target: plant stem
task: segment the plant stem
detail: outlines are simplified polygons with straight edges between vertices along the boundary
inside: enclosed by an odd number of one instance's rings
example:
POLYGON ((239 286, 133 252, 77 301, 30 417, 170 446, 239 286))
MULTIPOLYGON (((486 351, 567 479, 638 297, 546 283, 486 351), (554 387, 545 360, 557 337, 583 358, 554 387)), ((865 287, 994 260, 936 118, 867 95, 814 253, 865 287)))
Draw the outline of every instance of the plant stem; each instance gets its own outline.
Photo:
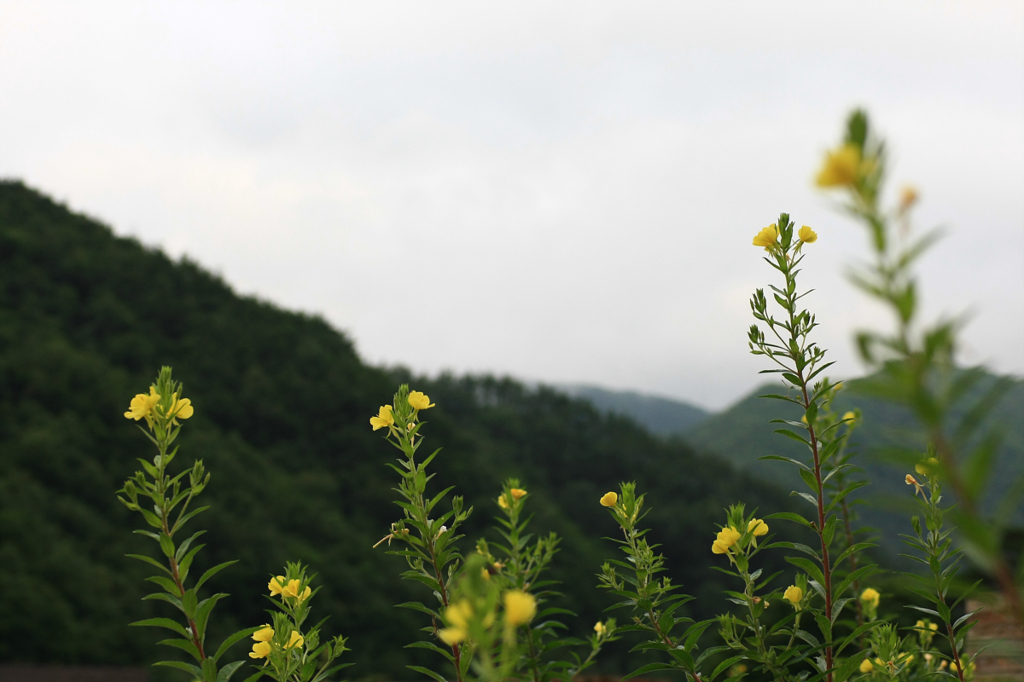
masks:
MULTIPOLYGON (((159 492, 161 499, 161 511, 162 531, 169 538, 173 537, 169 526, 165 482, 166 441, 161 441, 159 446, 160 456, 160 465, 158 471, 158 478, 159 492)), ((202 641, 199 635, 195 621, 186 614, 186 618, 190 631, 193 643, 198 651, 200 663, 206 659, 202 641)), ((169 556, 168 560, 172 577, 182 599, 186 591, 180 577, 178 564, 174 556, 169 556)))

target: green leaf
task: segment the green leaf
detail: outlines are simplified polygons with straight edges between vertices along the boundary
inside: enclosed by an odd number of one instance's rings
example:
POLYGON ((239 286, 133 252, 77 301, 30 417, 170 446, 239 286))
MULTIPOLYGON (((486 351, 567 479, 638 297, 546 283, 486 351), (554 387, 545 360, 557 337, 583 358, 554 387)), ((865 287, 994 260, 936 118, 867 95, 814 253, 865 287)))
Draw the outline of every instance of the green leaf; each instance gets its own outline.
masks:
POLYGON ((209 509, 211 506, 203 506, 195 509, 187 513, 176 522, 173 530, 176 531, 181 527, 189 520, 195 516, 209 509))
POLYGON ((124 556, 139 560, 152 565, 170 575, 171 573, 169 568, 152 558, 144 555, 131 554, 127 554, 124 556))
POLYGON ((186 639, 168 639, 157 642, 157 644, 177 648, 185 651, 194 657, 197 661, 201 660, 198 648, 196 647, 194 643, 186 639))
POLYGON ((790 521, 807 527, 811 527, 812 523, 799 514, 789 512, 778 512, 765 517, 765 519, 778 519, 790 521))
POLYGON ((199 667, 179 661, 162 661, 152 664, 155 666, 161 666, 174 668, 182 670, 192 675, 194 679, 200 679, 203 675, 202 671, 199 667))
POLYGON ((201 666, 203 673, 204 679, 207 682, 216 682, 217 672, 217 667, 216 662, 212 658, 208 658, 203 661, 201 666))
POLYGON ((253 634, 263 626, 257 626, 238 631, 225 638, 218 649, 213 658, 219 660, 228 650, 232 646, 241 640, 253 634))
POLYGON ((809 560, 802 557, 793 557, 785 556, 785 560, 789 563, 800 568, 811 576, 816 581, 823 586, 825 583, 822 572, 819 566, 809 560))
POLYGON ((788 462, 794 464, 803 469, 811 470, 809 466, 804 463, 796 459, 777 455, 765 455, 758 458, 760 460, 775 460, 788 462))
POLYGON ((244 660, 233 662, 223 667, 218 673, 216 680, 219 682, 229 682, 229 681, 233 675, 245 662, 244 660))
POLYGON ((712 681, 722 672, 730 667, 738 661, 746 659, 746 655, 737 655, 723 660, 714 670, 710 678, 712 681))
POLYGON ((151 576, 145 579, 145 580, 156 584, 163 588, 167 593, 175 597, 180 598, 181 596, 181 592, 178 587, 177 584, 170 579, 162 576, 151 576))
POLYGON ((414 665, 408 665, 405 667, 430 677, 437 682, 448 682, 443 676, 427 668, 414 665))
POLYGON ((189 634, 183 626, 173 620, 166 618, 153 618, 135 622, 128 624, 131 626, 158 627, 166 628, 175 632, 183 637, 188 638, 189 634))
POLYGON ((206 532, 205 530, 200 530, 184 541, 181 544, 177 549, 175 556, 175 560, 180 562, 182 557, 188 549, 192 542, 206 532))
POLYGON ((217 565, 207 570, 200 578, 196 584, 195 589, 197 590, 201 588, 203 584, 217 573, 225 568, 238 562, 238 560, 232 560, 217 565))
POLYGON ((161 534, 159 542, 162 550, 168 558, 174 556, 175 552, 175 546, 173 540, 165 534, 161 534))
POLYGON ((195 620, 197 631, 201 641, 205 641, 206 626, 213 609, 217 602, 230 595, 223 593, 217 593, 197 604, 195 620))
POLYGON ((678 667, 659 662, 658 662, 645 665, 627 674, 621 678, 622 681, 652 672, 668 670, 677 670, 678 667))
POLYGON ((773 432, 785 436, 803 444, 809 448, 811 444, 806 439, 799 435, 794 432, 787 429, 777 429, 773 432))
POLYGON ((454 658, 450 649, 448 650, 442 648, 430 642, 424 641, 418 641, 405 645, 405 648, 418 648, 430 650, 441 655, 454 664, 454 658))
POLYGON ((159 529, 163 529, 163 524, 159 517, 158 517, 153 513, 145 509, 138 509, 148 524, 152 527, 159 529))

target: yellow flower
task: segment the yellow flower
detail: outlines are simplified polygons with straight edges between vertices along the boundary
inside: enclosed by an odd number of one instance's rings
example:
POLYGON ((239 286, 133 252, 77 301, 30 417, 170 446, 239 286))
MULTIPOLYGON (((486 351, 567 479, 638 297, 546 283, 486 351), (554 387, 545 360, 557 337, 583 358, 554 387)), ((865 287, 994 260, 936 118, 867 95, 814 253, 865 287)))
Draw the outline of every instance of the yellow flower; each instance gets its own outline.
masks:
POLYGON ((265 624, 261 629, 256 631, 252 636, 252 639, 258 642, 268 642, 274 637, 274 630, 269 624, 265 624))
POLYGON ((143 418, 148 418, 153 408, 160 400, 161 396, 155 392, 155 387, 151 386, 149 395, 143 394, 138 394, 131 400, 129 410, 124 413, 125 418, 131 419, 138 421, 143 418))
POLYGON ((918 474, 926 476, 934 473, 939 463, 936 458, 928 458, 928 459, 915 465, 915 470, 918 474))
POLYGON ((748 532, 752 532, 755 537, 763 536, 769 532, 769 528, 765 521, 754 518, 748 523, 748 532))
POLYGON ((503 509, 508 509, 509 507, 506 499, 503 493, 497 500, 498 505, 503 509))
POLYGON ((271 652, 272 647, 270 643, 266 641, 260 641, 253 644, 252 650, 249 654, 249 657, 255 659, 266 658, 271 652))
POLYGON ((915 203, 916 203, 919 197, 918 193, 914 187, 910 186, 904 186, 901 191, 900 202, 900 209, 904 211, 910 208, 915 203))
POLYGON ((799 605, 804 595, 803 591, 799 586, 791 585, 786 590, 783 597, 798 609, 799 611, 800 607, 799 605))
POLYGON ((526 489, 513 488, 509 491, 514 500, 518 500, 525 496, 527 493, 526 489))
POLYGON ((304 644, 304 638, 300 635, 298 631, 292 630, 289 641, 285 648, 289 649, 297 647, 302 647, 304 644))
POLYGON ((935 623, 929 623, 929 625, 928 626, 930 630, 934 632, 938 630, 938 625, 935 623))
POLYGON ((466 639, 468 635, 467 627, 469 618, 472 614, 472 606, 468 600, 462 599, 448 606, 444 613, 444 619, 451 627, 445 628, 438 631, 439 637, 447 644, 452 645, 460 643, 466 639))
POLYGON ((504 594, 503 600, 505 608, 505 617, 506 623, 512 626, 518 626, 529 622, 535 616, 536 610, 536 600, 534 596, 520 590, 510 590, 504 594))
POLYGON ((939 670, 943 670, 948 666, 948 662, 945 660, 941 660, 939 666, 939 670))
POLYGON ((613 492, 609 492, 600 498, 600 505, 607 507, 613 507, 617 504, 618 498, 617 493, 613 492))
POLYGON ((826 188, 831 187, 852 186, 857 182, 858 172, 862 167, 860 150, 856 145, 848 144, 836 150, 827 153, 825 161, 816 178, 816 184, 820 187, 826 188))
POLYGON ((190 399, 178 399, 176 394, 173 395, 173 404, 169 414, 170 417, 174 419, 187 419, 194 415, 194 409, 191 403, 190 399))
POLYGON ((842 417, 842 421, 848 422, 848 421, 856 419, 856 414, 852 411, 847 411, 842 417))
POLYGON ((604 635, 607 631, 607 628, 605 624, 599 621, 594 626, 594 630, 596 634, 600 637, 604 635))
POLYGON ((755 246, 763 247, 767 250, 772 245, 776 243, 778 236, 778 230, 776 224, 771 225, 760 230, 760 231, 754 238, 752 244, 755 246))
POLYGON ((724 527, 717 535, 716 539, 713 543, 712 551, 716 554, 723 554, 727 553, 729 548, 735 544, 741 536, 739 532, 730 527, 724 527))
POLYGON ((799 239, 804 243, 812 243, 816 241, 818 237, 816 233, 809 226, 803 225, 798 232, 799 239))
POLYGON ((285 580, 285 576, 277 576, 268 583, 268 588, 270 591, 270 596, 276 596, 284 592, 283 584, 285 580))
POLYGON ((443 628, 438 631, 438 635, 442 641, 449 645, 453 645, 458 644, 464 641, 468 635, 468 632, 462 628, 443 628))
POLYGON ((878 591, 869 587, 864 590, 860 595, 860 599, 872 607, 877 607, 880 600, 880 595, 878 591))
POLYGON ((434 407, 435 405, 429 401, 429 397, 423 393, 418 391, 411 391, 408 397, 408 403, 416 411, 428 409, 434 407))
POLYGON ((307 586, 304 591, 300 593, 299 589, 301 585, 301 581, 297 579, 293 579, 288 581, 287 585, 282 590, 282 594, 287 597, 296 598, 301 602, 308 598, 311 592, 311 588, 307 586))
POLYGON ((905 477, 905 483, 908 485, 921 486, 912 475, 908 474, 905 477))
POLYGON ((389 427, 394 424, 394 418, 391 405, 384 405, 380 407, 378 415, 370 418, 370 422, 375 432, 381 428, 389 427))
POLYGON ((858 670, 862 673, 869 673, 873 671, 873 667, 871 661, 866 657, 861 663, 858 670))

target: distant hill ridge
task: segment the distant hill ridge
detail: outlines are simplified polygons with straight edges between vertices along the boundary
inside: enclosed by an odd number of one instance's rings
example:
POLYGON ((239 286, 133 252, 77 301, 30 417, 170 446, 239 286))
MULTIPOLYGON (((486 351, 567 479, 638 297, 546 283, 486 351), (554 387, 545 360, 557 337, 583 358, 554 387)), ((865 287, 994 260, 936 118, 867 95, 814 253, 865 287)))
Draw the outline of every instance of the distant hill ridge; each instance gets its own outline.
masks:
POLYGON ((681 434, 710 417, 712 413, 704 409, 683 401, 631 391, 617 391, 590 385, 562 385, 557 387, 572 396, 589 400, 599 411, 629 417, 656 435, 665 436, 681 434))

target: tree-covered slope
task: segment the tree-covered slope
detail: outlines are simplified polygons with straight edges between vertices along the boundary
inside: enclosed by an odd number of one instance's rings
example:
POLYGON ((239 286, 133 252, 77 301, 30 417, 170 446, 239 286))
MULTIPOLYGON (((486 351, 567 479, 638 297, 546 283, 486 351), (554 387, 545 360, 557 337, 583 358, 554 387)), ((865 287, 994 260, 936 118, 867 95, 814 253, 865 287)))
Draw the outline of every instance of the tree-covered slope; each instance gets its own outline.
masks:
MULTIPOLYGON (((897 533, 909 533, 909 521, 905 513, 890 514, 894 499, 909 494, 904 479, 908 467, 893 463, 889 453, 893 447, 923 448, 924 439, 909 412, 869 395, 863 379, 847 381, 833 408, 841 414, 857 408, 862 412, 862 420, 851 440, 851 448, 858 453, 854 463, 863 469, 873 484, 861 491, 861 497, 871 503, 864 513, 868 521, 887 530, 883 535, 887 548, 894 554, 899 548, 897 533)), ((799 420, 801 413, 795 405, 757 396, 780 392, 779 386, 767 384, 761 387, 729 408, 692 427, 683 434, 683 439, 702 452, 715 453, 739 469, 788 489, 801 488, 802 484, 794 467, 772 460, 760 460, 762 456, 773 455, 801 458, 805 456, 799 443, 773 433, 781 425, 768 423, 775 418, 799 420)), ((997 453, 987 499, 991 502, 1000 499, 1004 491, 1024 474, 1024 381, 1015 379, 986 420, 986 425, 1002 434, 1002 441, 997 453)), ((965 405, 985 391, 998 377, 987 374, 965 401, 965 405)), ((1017 509, 1017 522, 1024 522, 1024 510, 1017 509)), ((954 416, 964 414, 961 408, 954 416)))
POLYGON ((711 414, 703 409, 685 402, 668 398, 643 394, 631 391, 616 391, 588 385, 561 386, 570 396, 588 399, 599 411, 630 417, 653 434, 668 436, 681 434, 708 418, 711 414))
POLYGON ((723 507, 739 498, 768 511, 792 504, 772 487, 683 445, 657 439, 628 419, 602 415, 589 404, 546 389, 533 390, 509 379, 443 377, 429 381, 361 363, 348 339, 318 318, 281 310, 256 299, 238 296, 222 281, 188 261, 175 261, 66 208, 17 182, 0 182, 0 570, 0 661, 132 663, 155 660, 156 632, 126 627, 127 622, 163 612, 163 604, 141 601, 147 569, 122 555, 152 550, 113 493, 149 451, 145 438, 122 415, 132 394, 145 389, 161 365, 172 365, 197 409, 181 438, 183 465, 202 457, 214 477, 204 496, 213 507, 196 524, 209 529, 201 565, 239 558, 242 562, 219 575, 210 587, 232 593, 214 615, 222 630, 265 622, 261 597, 269 576, 288 559, 309 562, 324 587, 317 600, 320 613, 331 616, 329 629, 352 636, 353 676, 411 677, 403 666, 419 653, 401 647, 419 636, 417 614, 392 608, 393 603, 431 597, 398 580, 399 560, 372 548, 400 511, 391 504, 394 481, 385 464, 394 454, 367 420, 401 382, 411 379, 438 404, 429 414, 428 445, 445 448, 437 460, 438 483, 454 484, 476 509, 470 533, 486 525, 502 476, 518 475, 533 494, 536 530, 554 530, 565 536, 557 576, 565 582, 566 604, 581 614, 571 625, 581 635, 611 601, 593 588, 599 563, 615 552, 601 537, 615 530, 595 500, 622 479, 636 480, 649 492, 656 538, 664 543, 674 578, 700 597, 694 613, 708 617, 722 608, 720 575, 708 570, 709 546, 723 507))

